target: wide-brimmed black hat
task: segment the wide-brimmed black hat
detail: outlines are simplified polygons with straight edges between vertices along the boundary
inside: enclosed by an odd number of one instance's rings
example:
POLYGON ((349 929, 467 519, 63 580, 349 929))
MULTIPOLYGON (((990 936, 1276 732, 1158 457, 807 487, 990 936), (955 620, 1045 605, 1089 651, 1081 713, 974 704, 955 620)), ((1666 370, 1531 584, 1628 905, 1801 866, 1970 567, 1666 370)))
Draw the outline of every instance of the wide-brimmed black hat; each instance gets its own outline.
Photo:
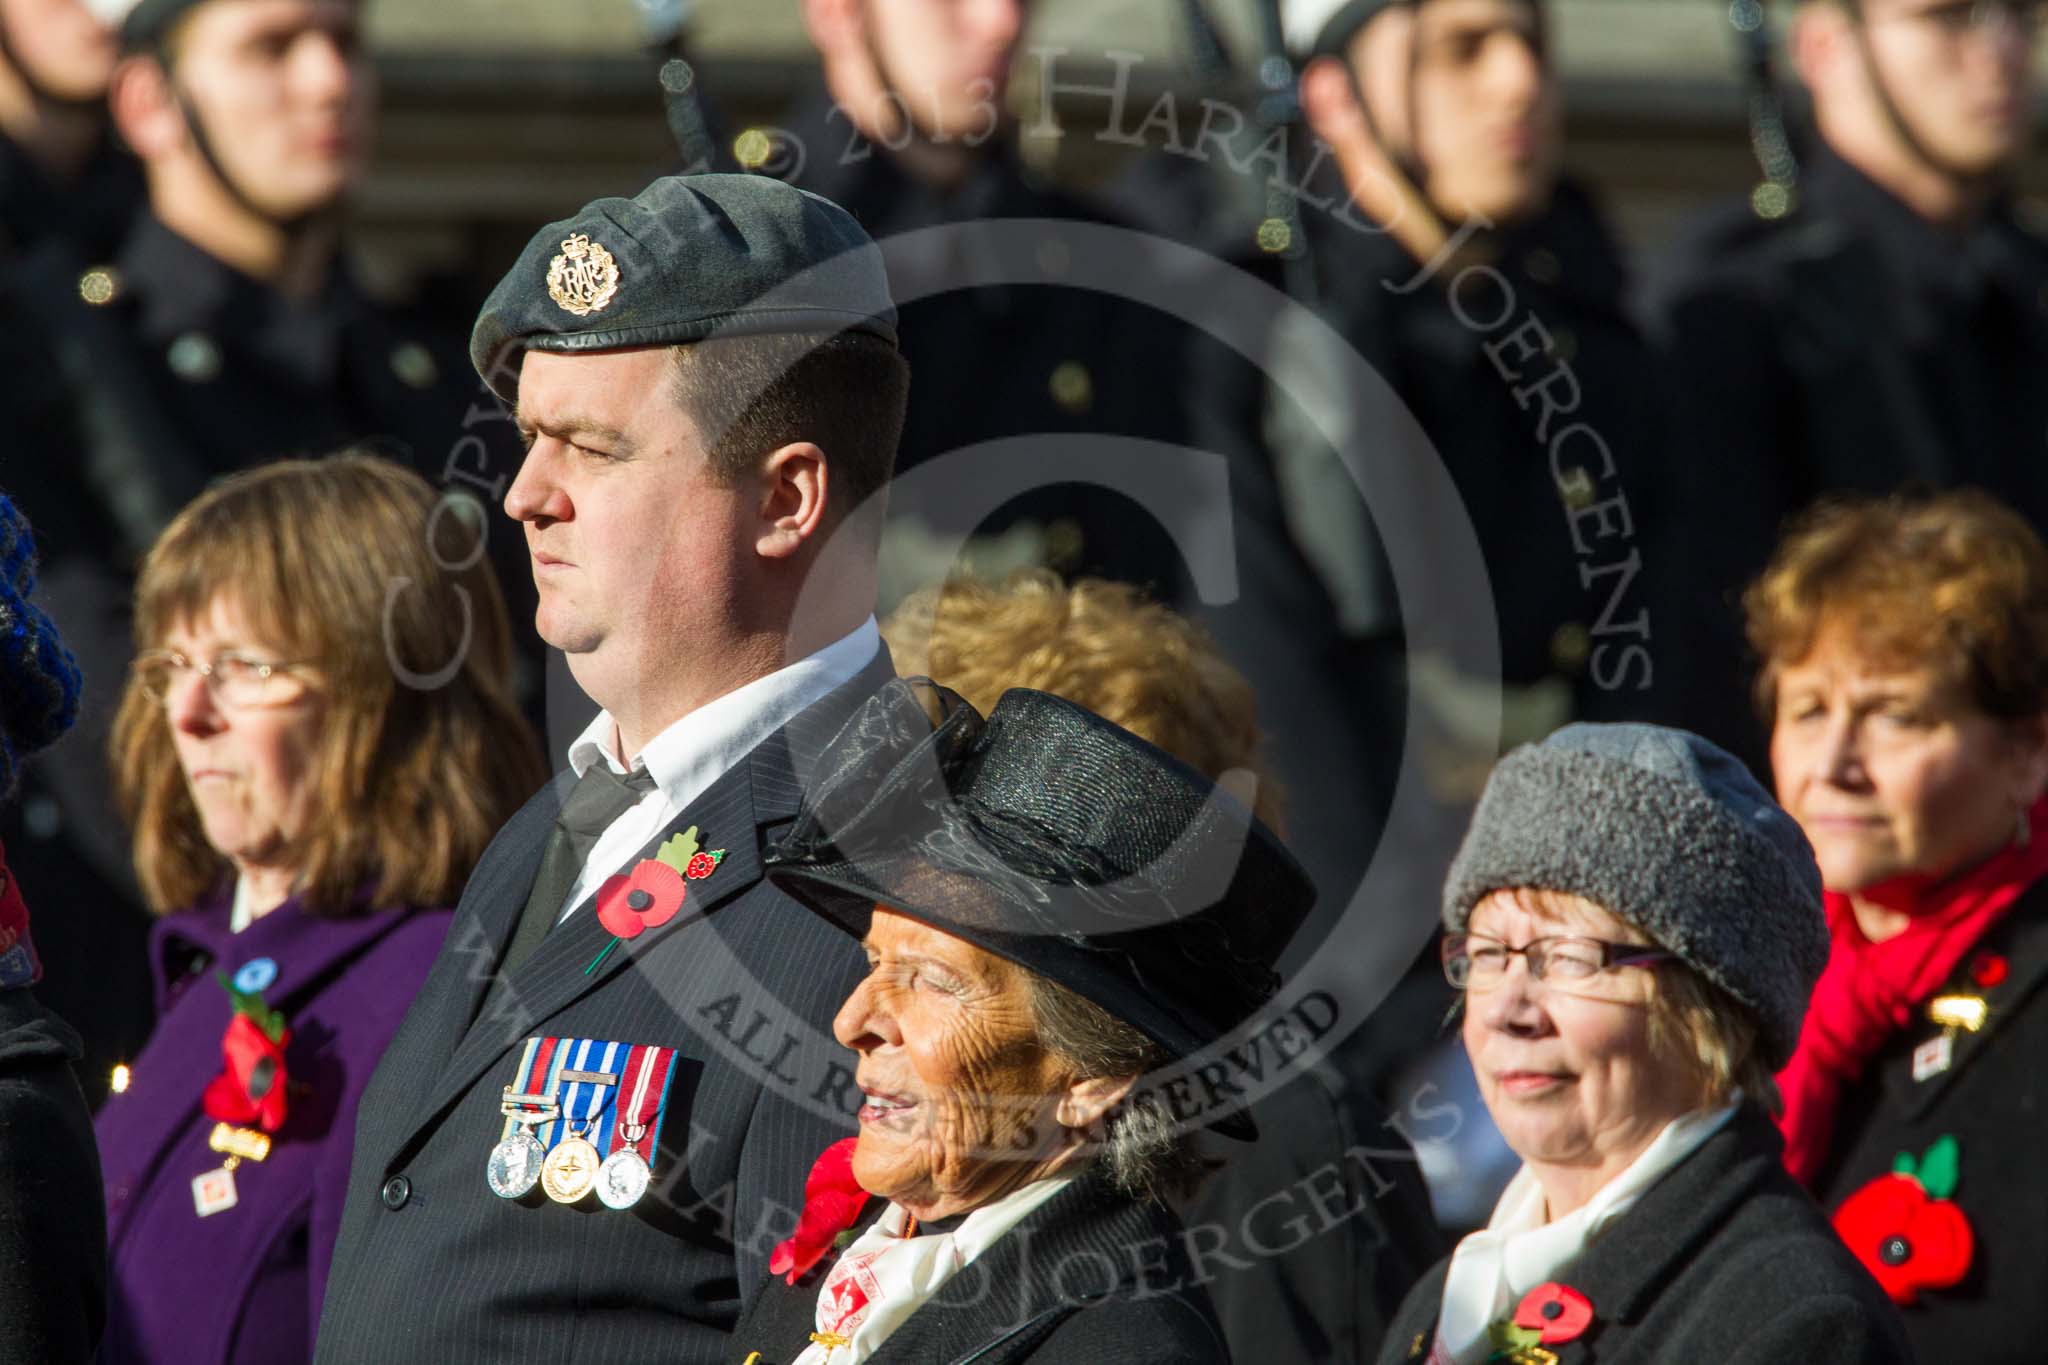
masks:
MULTIPOLYGON (((766 870, 779 887, 856 936, 864 936, 877 903, 1009 959, 1100 1006, 1182 1059, 1227 1034, 1269 1000, 1280 982, 1274 967, 1314 902, 1313 885, 1298 863, 1242 803, 1207 777, 1135 735, 1057 696, 1024 689, 1006 691, 985 721, 955 694, 921 679, 884 688, 839 734, 820 763, 796 823, 767 854, 766 870)), ((1210 1123, 1220 1131, 1248 1137, 1255 1131, 1240 1110, 1210 1123)))

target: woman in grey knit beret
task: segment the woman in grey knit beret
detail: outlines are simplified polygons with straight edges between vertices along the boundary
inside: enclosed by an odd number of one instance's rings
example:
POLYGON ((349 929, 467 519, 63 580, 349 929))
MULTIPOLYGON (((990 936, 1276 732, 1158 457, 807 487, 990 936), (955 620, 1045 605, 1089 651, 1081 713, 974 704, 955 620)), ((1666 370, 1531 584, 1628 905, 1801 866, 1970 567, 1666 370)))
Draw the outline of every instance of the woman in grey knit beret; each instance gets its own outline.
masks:
POLYGON ((1894 1309, 1783 1168, 1771 1073, 1794 1048, 1808 995, 1828 953, 1818 870, 1802 832, 1731 755, 1686 732, 1640 725, 1573 725, 1504 757, 1490 779, 1444 889, 1444 971, 1463 992, 1463 1039, 1490 1116, 1523 1163, 1485 1228, 1470 1235, 1408 1295, 1381 1350, 1381 1362, 1644 1365, 1884 1365, 1911 1360, 1894 1309))

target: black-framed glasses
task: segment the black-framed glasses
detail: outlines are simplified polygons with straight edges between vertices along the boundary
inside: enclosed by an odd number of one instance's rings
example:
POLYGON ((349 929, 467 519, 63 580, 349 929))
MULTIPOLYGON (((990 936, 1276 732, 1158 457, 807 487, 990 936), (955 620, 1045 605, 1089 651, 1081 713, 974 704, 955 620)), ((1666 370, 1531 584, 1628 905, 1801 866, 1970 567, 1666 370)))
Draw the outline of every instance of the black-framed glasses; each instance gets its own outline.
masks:
POLYGON ((131 665, 144 695, 160 705, 167 703, 179 679, 189 673, 197 673, 219 703, 232 708, 260 708, 287 704, 304 694, 308 683, 295 672, 302 664, 269 660, 237 651, 223 651, 209 661, 195 660, 176 650, 162 649, 143 652, 131 665))
POLYGON ((1517 948, 1485 935, 1446 934, 1441 949, 1444 976, 1453 987, 1482 993, 1500 984, 1513 956, 1523 956, 1532 979, 1565 989, 1592 982, 1613 968, 1648 965, 1676 957, 1668 950, 1637 944, 1612 942, 1585 936, 1543 936, 1517 948))

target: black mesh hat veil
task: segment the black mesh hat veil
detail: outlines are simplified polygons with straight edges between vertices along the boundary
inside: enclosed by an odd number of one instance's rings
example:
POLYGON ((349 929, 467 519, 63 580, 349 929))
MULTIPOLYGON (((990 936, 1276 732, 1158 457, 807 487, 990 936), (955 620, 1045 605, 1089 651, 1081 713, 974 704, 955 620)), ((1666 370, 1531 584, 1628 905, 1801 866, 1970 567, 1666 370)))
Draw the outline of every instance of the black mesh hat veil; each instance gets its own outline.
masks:
POLYGON ((893 684, 865 705, 832 742, 811 782, 798 820, 767 854, 767 873, 791 895, 859 937, 878 903, 999 955, 1083 996, 1182 1058, 1226 1034, 1268 1001, 1279 982, 1274 967, 1314 900, 1310 880, 1283 846, 1229 792, 1153 745, 1059 697, 1019 688, 1004 693, 985 721, 955 694, 921 679, 893 684))

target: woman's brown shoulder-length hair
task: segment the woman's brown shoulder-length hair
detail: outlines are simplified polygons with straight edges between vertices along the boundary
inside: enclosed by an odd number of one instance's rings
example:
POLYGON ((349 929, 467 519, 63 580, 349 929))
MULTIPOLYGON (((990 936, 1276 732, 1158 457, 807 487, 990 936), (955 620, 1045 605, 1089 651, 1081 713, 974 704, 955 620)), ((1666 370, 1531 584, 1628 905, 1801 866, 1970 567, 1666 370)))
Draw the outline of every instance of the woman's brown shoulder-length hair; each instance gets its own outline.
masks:
MULTIPOLYGON (((422 477, 378 456, 346 454, 280 462, 230 476, 182 509, 144 559, 135 593, 137 651, 160 647, 171 629, 204 619, 218 599, 233 605, 257 643, 316 671, 325 700, 324 731, 309 780, 316 784, 315 817, 298 839, 299 897, 315 913, 452 904, 493 834, 546 777, 536 737, 513 701, 511 635, 503 598, 481 547, 485 529, 478 505, 458 494, 440 498, 422 477)), ((145 896, 157 912, 187 909, 226 883, 232 867, 208 842, 175 752, 166 710, 145 696, 131 674, 116 717, 111 748, 115 792, 132 834, 132 856, 145 896)))

